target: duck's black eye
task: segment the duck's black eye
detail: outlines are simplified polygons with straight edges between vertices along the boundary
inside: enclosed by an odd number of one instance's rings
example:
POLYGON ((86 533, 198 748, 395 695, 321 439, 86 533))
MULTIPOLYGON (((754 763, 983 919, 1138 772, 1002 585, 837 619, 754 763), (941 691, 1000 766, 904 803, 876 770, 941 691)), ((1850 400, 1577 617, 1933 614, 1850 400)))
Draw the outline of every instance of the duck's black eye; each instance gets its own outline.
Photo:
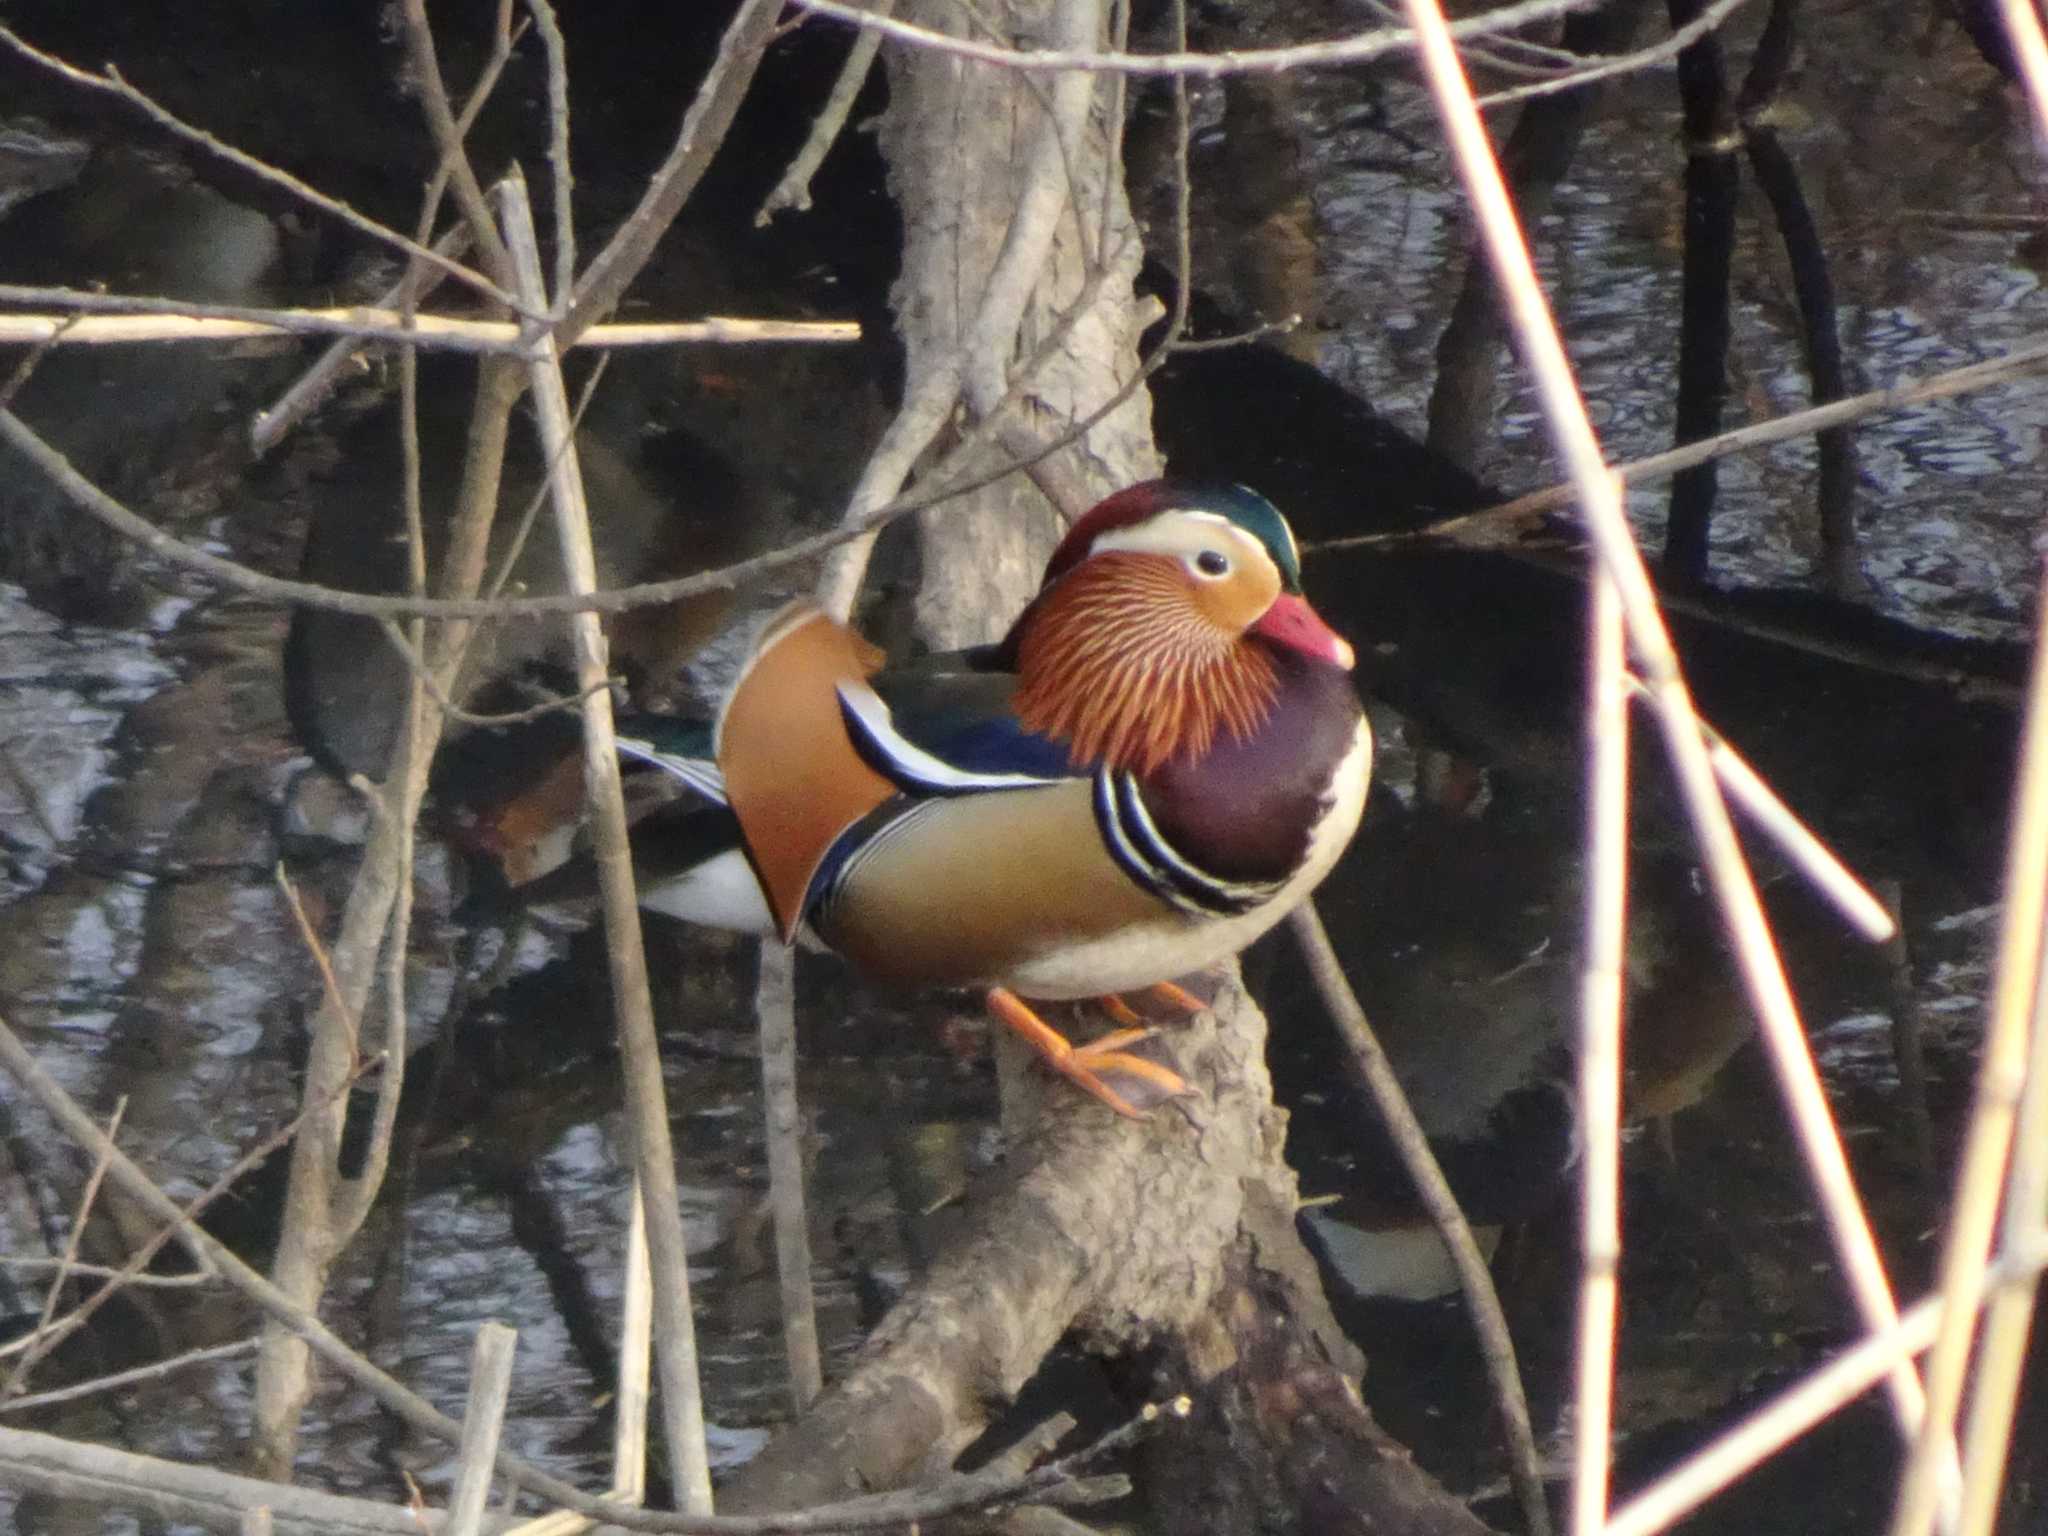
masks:
POLYGON ((1196 559, 1196 566, 1202 574, 1212 577, 1220 577, 1228 573, 1231 567, 1229 559, 1222 552, 1212 549, 1205 549, 1199 553, 1196 559))

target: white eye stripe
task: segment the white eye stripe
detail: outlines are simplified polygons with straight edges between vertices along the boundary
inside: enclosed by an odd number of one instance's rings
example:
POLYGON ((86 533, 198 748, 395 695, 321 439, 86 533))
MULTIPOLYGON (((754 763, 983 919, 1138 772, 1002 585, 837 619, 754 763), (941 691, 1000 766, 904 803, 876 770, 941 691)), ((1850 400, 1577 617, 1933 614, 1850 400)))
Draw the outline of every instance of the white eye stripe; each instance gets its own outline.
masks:
POLYGON ((1199 580, 1215 580, 1230 574, 1247 561, 1271 560, 1262 546, 1229 518, 1213 513, 1189 509, 1173 509, 1136 524, 1110 530, 1097 537, 1090 546, 1089 555, 1119 552, 1164 555, 1180 560, 1199 580), (1220 555, 1228 562, 1222 572, 1203 572, 1198 563, 1204 554, 1220 555))

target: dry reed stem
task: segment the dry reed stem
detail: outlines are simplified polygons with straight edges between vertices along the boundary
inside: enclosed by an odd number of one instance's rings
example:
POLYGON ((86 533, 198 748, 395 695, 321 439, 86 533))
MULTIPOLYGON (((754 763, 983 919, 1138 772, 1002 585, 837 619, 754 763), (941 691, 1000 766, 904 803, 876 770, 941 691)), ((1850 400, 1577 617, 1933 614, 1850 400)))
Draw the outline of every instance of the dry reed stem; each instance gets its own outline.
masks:
POLYGON ((485 1322, 478 1328, 473 1345, 470 1376, 455 1485, 449 1504, 445 1536, 480 1536, 511 1382, 517 1330, 496 1322, 485 1322))
MULTIPOLYGON (((101 345, 152 342, 214 342, 298 335, 342 335, 359 344, 374 341, 519 355, 522 345, 520 327, 512 322, 420 314, 409 327, 401 311, 367 306, 277 310, 265 318, 179 315, 163 313, 86 315, 0 313, 0 344, 101 345)), ((614 348, 684 344, 847 343, 861 339, 857 321, 807 321, 715 316, 695 321, 619 323, 590 327, 572 344, 578 347, 614 348)))
POLYGON ((1609 578, 1595 577, 1591 595, 1588 693, 1589 781, 1587 832, 1586 946, 1582 969, 1579 1102, 1584 1141, 1582 1168, 1582 1268, 1579 1298, 1576 1385, 1576 1438, 1571 1520, 1573 1536, 1597 1536, 1604 1523, 1608 1493, 1620 1239, 1620 1135, 1629 799, 1629 729, 1624 627, 1618 598, 1609 578))
MULTIPOLYGON (((1998 1512, 2006 1453, 2039 1277, 2012 1278, 1994 1288, 1984 1325, 1967 1425, 1962 1536, 1985 1536, 1998 1512)), ((2041 946, 2046 936, 2036 927, 2031 958, 2033 1041, 2026 1061, 2020 1063, 2016 1135, 2005 1191, 2005 1236, 2009 1250, 2037 1235, 2048 1216, 2048 1011, 2041 993, 2041 946)), ((2000 17, 2032 109, 2037 137, 2048 132, 2048 43, 2033 5, 2000 0, 2000 17)), ((1919 1458, 1917 1445, 1914 1465, 1909 1467, 1895 1530, 1922 1530, 1918 1506, 1925 1500, 1913 1484, 1919 1458)), ((1984 1086, 2003 1095, 2007 1085, 1991 1083, 1987 1065, 1984 1086)), ((1945 1318, 1942 1343, 1952 1343, 1945 1318)), ((2042 707, 2039 699, 2030 699, 2030 711, 2042 707)), ((2044 639, 2037 636, 2037 666, 2044 639)), ((2023 822, 2013 836, 2029 831, 2023 822)))
MULTIPOLYGON (((1716 729, 1702 720, 1710 762, 1722 789, 1776 846, 1781 854, 1826 898, 1863 938, 1873 943, 1889 942, 1899 930, 1893 913, 1783 801, 1716 729)), ((1631 674, 1627 681, 1632 694, 1648 699, 1648 689, 1631 674)))
MULTIPOLYGON (((1707 868, 1801 1148, 1860 1314, 1871 1330, 1896 1323, 1897 1306, 1859 1199, 1756 890, 1749 878, 1654 592, 1625 516, 1620 486, 1602 455, 1442 15, 1435 0, 1406 0, 1406 11, 1419 39, 1421 59, 1466 184, 1521 349, 1559 453, 1570 472, 1601 566, 1617 585, 1628 629, 1707 868)), ((1903 1432, 1917 1431, 1926 1402, 1918 1376, 1903 1363, 1888 1384, 1903 1432)), ((1951 1448, 1949 1479, 1959 1482, 1951 1448)))
POLYGON ((625 1263, 618 1378, 614 1408, 614 1481, 611 1496, 635 1506, 643 1502, 645 1493, 653 1309, 652 1280, 644 1202, 640 1183, 636 1175, 631 1188, 625 1263))
MULTIPOLYGON (((1965 1435, 1963 1536, 1987 1536, 1998 1510, 2011 1431, 2040 1276, 2008 1269, 1992 1286, 1983 1328, 1965 1435)), ((2038 1249, 2048 1231, 2048 990, 2037 986, 2032 1019, 2032 1035, 2004 1201, 2002 1249, 2007 1256, 2038 1249)))
MULTIPOLYGON (((667 1108, 633 876, 610 697, 606 638, 597 615, 585 612, 570 620, 580 689, 584 690, 584 768, 605 916, 606 941, 637 1166, 648 1209, 651 1262, 660 1278, 655 1290, 655 1345, 662 1386, 662 1407, 677 1498, 686 1512, 710 1513, 712 1498, 688 1271, 667 1108)), ((533 336, 529 373, 567 582, 573 591, 590 592, 597 586, 596 567, 569 403, 551 331, 533 336)), ((494 188, 498 212, 514 256, 514 276, 528 306, 545 305, 545 288, 524 183, 516 171, 494 188)))
POLYGON ((1509 1474, 1530 1536, 1549 1536, 1551 1527, 1529 1411, 1512 1339, 1488 1266, 1393 1069, 1345 973, 1312 898, 1295 909, 1289 920, 1318 993, 1347 1047, 1350 1062, 1369 1093, 1380 1119, 1452 1260, 1506 1433, 1509 1474))

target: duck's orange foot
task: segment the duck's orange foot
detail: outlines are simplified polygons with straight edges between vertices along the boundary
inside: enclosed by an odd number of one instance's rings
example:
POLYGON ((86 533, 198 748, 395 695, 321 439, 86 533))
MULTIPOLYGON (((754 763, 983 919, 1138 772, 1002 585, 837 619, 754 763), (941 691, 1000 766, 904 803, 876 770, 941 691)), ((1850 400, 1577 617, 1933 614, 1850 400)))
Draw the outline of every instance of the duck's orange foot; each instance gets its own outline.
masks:
MULTIPOLYGON (((1178 1021, 1189 1019, 1203 1011, 1207 1005, 1198 997, 1169 980, 1155 984, 1134 995, 1162 1012, 1172 1016, 1178 1021)), ((1148 1018, 1121 995, 1105 994, 1097 1000, 1112 1019, 1125 1028, 1141 1028, 1146 1026, 1148 1018)))
POLYGON ((991 988, 986 1001, 993 1015, 1035 1049, 1051 1068, 1122 1115, 1143 1120, 1156 1105, 1193 1091, 1185 1079, 1161 1057, 1171 1058, 1149 1027, 1122 1028, 1078 1047, 1045 1022, 1027 1003, 1006 988, 991 988))

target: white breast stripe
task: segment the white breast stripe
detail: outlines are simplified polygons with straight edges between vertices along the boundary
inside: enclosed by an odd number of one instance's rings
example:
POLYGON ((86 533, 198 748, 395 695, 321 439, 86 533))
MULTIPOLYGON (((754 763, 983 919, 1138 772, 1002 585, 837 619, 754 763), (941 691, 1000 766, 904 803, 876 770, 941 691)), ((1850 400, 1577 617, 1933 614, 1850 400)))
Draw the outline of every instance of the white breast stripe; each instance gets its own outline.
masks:
POLYGON ((836 688, 848 728, 868 750, 864 753, 877 768, 906 789, 920 789, 940 794, 1046 786, 1061 783, 1060 779, 1028 774, 976 772, 960 769, 907 740, 895 729, 889 708, 869 686, 844 681, 836 688))
POLYGON ((704 798, 721 807, 729 805, 722 774, 715 762, 665 752, 643 738, 620 736, 615 739, 618 751, 627 757, 650 764, 666 772, 704 798))
POLYGON ((1098 829, 1113 860, 1133 881, 1150 894, 1180 911, 1196 916, 1211 916, 1209 910, 1183 895, 1166 876, 1132 841, 1121 817, 1115 783, 1111 775, 1098 771, 1093 780, 1093 807, 1098 829))
POLYGON ((1146 862, 1200 911, 1231 914, 1242 913, 1270 899, 1284 882, 1240 882, 1216 876, 1191 863, 1174 848, 1153 822, 1139 786, 1129 773, 1120 775, 1115 803, 1117 818, 1130 841, 1143 851, 1146 862))

